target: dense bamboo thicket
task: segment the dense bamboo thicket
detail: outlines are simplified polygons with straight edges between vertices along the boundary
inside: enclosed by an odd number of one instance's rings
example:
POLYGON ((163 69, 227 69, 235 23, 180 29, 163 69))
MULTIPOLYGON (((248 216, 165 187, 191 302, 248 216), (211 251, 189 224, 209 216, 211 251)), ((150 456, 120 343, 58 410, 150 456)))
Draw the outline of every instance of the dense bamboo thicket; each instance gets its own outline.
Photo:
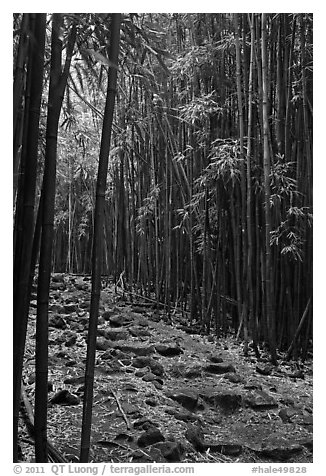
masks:
POLYGON ((306 358, 312 342, 312 91, 313 33, 312 14, 221 14, 14 14, 13 162, 14 183, 14 461, 18 459, 18 426, 22 369, 33 277, 38 277, 36 338, 35 433, 36 462, 47 461, 49 446, 47 440, 48 312, 51 271, 92 275, 92 293, 85 389, 81 462, 88 459, 92 404, 96 331, 101 285, 113 280, 132 299, 139 294, 161 307, 172 320, 183 314, 198 332, 213 333, 218 337, 233 333, 242 342, 245 356, 251 344, 258 357, 260 347, 266 344, 273 364, 283 350, 287 358, 306 358))
MULTIPOLYGON (((226 332, 230 326, 247 340, 266 341, 273 347, 286 347, 290 344, 305 309, 309 306, 297 348, 305 354, 311 333, 312 241, 311 219, 312 195, 312 17, 306 14, 235 15, 227 14, 148 15, 125 17, 123 25, 122 52, 115 124, 105 211, 104 274, 113 275, 116 280, 122 275, 129 288, 153 297, 170 308, 176 304, 189 314, 190 322, 200 321, 203 327, 216 333, 226 332)), ((91 40, 91 48, 81 49, 71 76, 62 136, 62 152, 60 159, 64 176, 60 181, 67 190, 58 196, 61 211, 57 216, 55 270, 89 273, 94 197, 94 149, 101 108, 100 101, 104 60, 91 40)), ((95 18, 98 43, 105 21, 95 18)))
MULTIPOLYGON (((289 349, 288 355, 306 357, 312 334, 312 14, 179 14, 122 14, 116 102, 103 210, 103 242, 99 241, 102 273, 123 285, 125 291, 146 296, 164 306, 169 315, 176 308, 188 316, 190 324, 219 336, 231 331, 243 339, 245 354, 251 340, 258 354, 258 344, 268 344, 273 362, 277 357, 277 349, 289 349)), ((52 243, 52 217, 54 221, 52 270, 71 273, 91 273, 94 234, 96 178, 107 84, 107 70, 115 67, 108 58, 107 50, 111 27, 111 14, 73 14, 47 20, 47 29, 44 34, 45 16, 15 14, 14 19, 14 173, 15 225, 15 295, 21 303, 15 310, 18 349, 23 345, 28 309, 28 288, 41 239, 40 271, 49 278, 48 261, 42 261, 42 248, 49 260, 52 243), (51 30, 57 29, 57 42, 50 52, 51 30), (39 208, 39 226, 35 226, 37 204, 39 208), (51 132, 51 107, 55 109, 51 132), (35 39, 40 55, 34 55, 35 39), (61 72, 61 54, 66 65, 61 72), (53 213, 51 200, 56 189, 53 213), (45 39, 45 55, 41 49, 45 39)), ((48 283, 40 286, 39 313, 46 313, 48 283)), ((21 361, 23 354, 17 349, 17 362, 21 361)))

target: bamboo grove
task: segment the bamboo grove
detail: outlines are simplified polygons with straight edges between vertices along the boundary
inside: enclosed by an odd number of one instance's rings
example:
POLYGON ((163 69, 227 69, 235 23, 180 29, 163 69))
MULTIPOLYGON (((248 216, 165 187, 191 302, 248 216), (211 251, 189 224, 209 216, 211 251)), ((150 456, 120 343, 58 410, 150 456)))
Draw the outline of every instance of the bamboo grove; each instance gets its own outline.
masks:
MULTIPOLYGON (((220 336, 232 331, 243 341, 245 355, 250 341, 258 353, 258 345, 267 344, 273 363, 277 361, 277 350, 287 350, 289 356, 306 358, 312 335, 312 14, 178 14, 122 14, 116 97, 105 190, 101 191, 103 199, 99 232, 104 238, 99 241, 102 276, 109 276, 131 295, 139 294, 155 301, 171 316, 176 309, 188 316, 189 325, 197 325, 202 331, 220 336)), ((38 313, 47 313, 50 272, 90 273, 94 264, 96 182, 101 140, 107 134, 104 109, 107 91, 107 71, 115 68, 107 54, 112 23, 110 14, 14 14, 14 194, 15 214, 14 245, 14 281, 16 354, 19 362, 24 346, 31 284, 34 272, 45 285, 38 290, 38 313)))

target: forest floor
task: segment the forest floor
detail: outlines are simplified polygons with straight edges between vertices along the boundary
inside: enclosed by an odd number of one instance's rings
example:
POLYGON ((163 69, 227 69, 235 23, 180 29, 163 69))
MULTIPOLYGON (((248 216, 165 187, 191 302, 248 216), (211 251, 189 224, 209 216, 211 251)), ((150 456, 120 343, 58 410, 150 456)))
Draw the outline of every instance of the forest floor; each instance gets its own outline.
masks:
MULTIPOLYGON (((176 314, 171 319, 141 300, 131 302, 117 295, 113 285, 102 290, 97 345, 91 449, 91 462, 135 462, 232 463, 273 462, 312 463, 313 379, 311 361, 304 364, 281 361, 277 367, 271 366, 263 352, 260 359, 256 358, 251 348, 248 357, 244 357, 241 343, 233 336, 217 339, 213 336, 192 334, 186 319, 176 314)), ((50 299, 48 436, 54 446, 69 461, 78 463, 82 418, 82 406, 88 315, 90 303, 90 277, 55 274, 52 279, 50 299)), ((32 402, 34 398, 35 366, 35 337, 36 297, 33 293, 24 365, 24 381, 27 398, 32 402)), ((32 441, 22 419, 20 427, 22 460, 33 461, 32 441)))

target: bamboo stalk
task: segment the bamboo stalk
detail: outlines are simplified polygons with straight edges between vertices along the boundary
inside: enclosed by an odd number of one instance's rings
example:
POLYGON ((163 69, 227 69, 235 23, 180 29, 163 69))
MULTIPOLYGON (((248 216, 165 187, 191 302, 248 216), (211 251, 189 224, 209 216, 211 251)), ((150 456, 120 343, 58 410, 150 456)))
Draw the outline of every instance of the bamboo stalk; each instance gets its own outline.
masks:
MULTIPOLYGON (((117 67, 111 67, 109 71, 105 109, 102 132, 97 183, 94 228, 94 235, 92 255, 93 264, 92 269, 92 281, 91 304, 87 345, 87 351, 85 375, 85 388, 83 406, 82 433, 81 438, 80 462, 84 463, 88 461, 90 446, 92 415, 93 397, 94 371, 98 314, 101 288, 101 274, 104 212, 106 181, 108 166, 108 162, 111 140, 111 134, 116 93, 117 75, 117 67)), ((110 62, 114 65, 118 65, 120 34, 121 14, 112 14, 111 37, 109 55, 110 62)))
POLYGON ((268 68, 267 57, 267 21, 266 14, 262 13, 261 49, 262 59, 262 86, 263 90, 262 94, 263 100, 263 133, 264 155, 264 175, 265 197, 265 279, 266 319, 268 324, 270 352, 273 363, 276 363, 275 332, 274 297, 273 288, 273 280, 272 259, 270 238, 272 223, 270 196, 271 198, 270 181, 271 166, 269 136, 268 93, 267 66, 268 68))
MULTIPOLYGON (((34 414, 32 406, 27 396, 23 383, 21 385, 21 397, 25 412, 24 413, 24 417, 26 424, 28 432, 34 443, 35 437, 34 418, 34 414)), ((49 440, 47 440, 47 444, 49 456, 50 461, 54 462, 63 463, 68 463, 67 459, 57 450, 49 440)))
POLYGON ((293 351, 296 341, 299 335, 303 325, 306 318, 307 317, 311 299, 309 297, 309 299, 306 306, 304 311, 297 328, 291 343, 288 349, 286 356, 286 360, 290 360, 291 355, 293 351))

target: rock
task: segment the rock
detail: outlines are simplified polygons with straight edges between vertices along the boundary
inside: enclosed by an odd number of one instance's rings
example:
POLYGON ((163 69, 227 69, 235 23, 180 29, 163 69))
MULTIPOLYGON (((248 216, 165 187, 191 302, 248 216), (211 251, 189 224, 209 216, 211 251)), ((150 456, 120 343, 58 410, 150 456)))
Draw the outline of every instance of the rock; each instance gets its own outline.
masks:
POLYGON ((297 444, 288 446, 286 444, 285 446, 269 447, 263 448, 255 452, 260 456, 271 459, 277 462, 287 461, 292 457, 303 451, 303 447, 297 444))
POLYGON ((170 357, 182 354, 184 352, 183 351, 179 346, 175 345, 169 345, 159 344, 155 346, 155 348, 158 353, 163 356, 170 357))
POLYGON ((173 391, 168 391, 166 394, 167 397, 179 403, 184 407, 189 410, 192 411, 196 408, 198 400, 198 393, 195 391, 191 389, 185 388, 180 388, 182 389, 177 389, 173 391))
POLYGON ((232 413, 241 407, 242 403, 242 397, 240 394, 232 393, 227 393, 223 394, 215 395, 214 402, 215 406, 219 406, 225 413, 232 413))
POLYGON ((121 366, 121 371, 131 375, 132 374, 134 374, 134 370, 135 369, 131 368, 132 359, 131 358, 125 359, 120 360, 120 358, 118 364, 120 361, 122 365, 123 364, 122 368, 121 366))
POLYGON ((197 422, 198 420, 198 418, 196 416, 189 412, 181 412, 175 411, 173 416, 174 416, 175 419, 178 420, 186 422, 197 422))
POLYGON ((165 459, 170 462, 179 462, 181 461, 181 457, 184 450, 184 449, 181 443, 179 442, 165 441, 167 442, 160 442, 155 444, 154 447, 159 449, 165 459))
POLYGON ((150 361, 149 366, 151 370, 156 376, 161 377, 164 375, 164 369, 162 365, 160 363, 153 359, 150 359, 150 361))
POLYGON ((143 453, 145 452, 138 450, 134 450, 130 455, 132 464, 133 463, 143 463, 152 462, 152 460, 149 455, 145 454, 143 453))
POLYGON ((120 362, 115 361, 111 361, 109 365, 106 365, 105 370, 105 374, 115 374, 121 372, 122 370, 121 364, 118 363, 120 362))
POLYGON ((203 392, 199 394, 206 402, 216 407, 221 408, 223 412, 228 413, 234 412, 236 410, 241 407, 242 403, 242 395, 234 392, 228 392, 214 393, 212 394, 208 392, 203 392))
POLYGON ((294 403, 295 403, 293 398, 288 396, 284 396, 279 399, 280 403, 284 404, 285 405, 294 405, 294 403))
POLYGON ((102 313, 102 317, 105 321, 109 321, 111 317, 113 317, 116 313, 116 311, 111 310, 107 310, 102 313))
POLYGON ((116 347, 125 352, 129 352, 134 354, 138 356, 147 356, 153 353, 154 353, 155 350, 153 346, 146 345, 146 346, 138 344, 130 345, 125 344, 123 345, 116 346, 116 347))
POLYGON ((134 441, 134 439, 132 435, 128 433, 119 433, 114 437, 114 441, 121 441, 130 442, 134 441))
POLYGON ((228 380, 233 383, 243 383, 244 381, 244 380, 240 375, 232 373, 228 374, 226 374, 224 375, 224 379, 228 380))
POLYGON ((294 409, 288 408, 282 408, 279 412, 278 414, 281 419, 283 423, 289 423, 291 422, 291 418, 295 416, 297 413, 298 412, 294 409))
MULTIPOLYGON (((109 330, 105 331, 105 337, 113 341, 125 340, 124 341, 128 339, 129 335, 127 331, 125 330, 117 329, 113 329, 115 330, 109 330)), ((122 350, 119 346, 120 350, 122 350)))
POLYGON ((312 452, 313 450, 313 439, 311 438, 306 438, 308 439, 304 439, 299 442, 300 444, 301 445, 308 449, 308 451, 312 452))
POLYGON ((151 428, 157 428, 158 426, 158 424, 149 419, 145 417, 142 417, 135 421, 133 425, 135 429, 147 430, 151 428))
POLYGON ((144 370, 139 370, 135 372, 135 376, 141 378, 148 373, 146 369, 142 369, 144 370))
POLYGON ((196 364, 192 366, 191 366, 185 371, 184 376, 187 378, 196 378, 201 376, 203 371, 202 365, 196 364))
POLYGON ((254 380, 249 380, 247 384, 244 385, 244 388, 248 390, 262 390, 262 387, 260 383, 254 380))
POLYGON ((131 382, 128 382, 124 384, 122 389, 124 393, 125 392, 138 393, 138 389, 136 385, 135 384, 131 382))
POLYGON ((166 414, 174 416, 177 411, 174 407, 169 407, 164 410, 164 411, 166 414))
POLYGON ((138 356, 133 359, 133 361, 132 366, 138 368, 149 367, 152 360, 150 357, 146 356, 138 356))
POLYGON ((147 430, 138 438, 137 443, 140 447, 144 447, 152 445, 152 444, 157 443, 161 441, 164 441, 165 439, 163 435, 158 428, 154 428, 152 427, 147 430))
POLYGON ((116 347, 110 350, 111 357, 113 357, 120 360, 123 359, 130 358, 130 356, 126 353, 120 350, 120 348, 116 347))
POLYGON ((71 347, 76 343, 77 339, 77 335, 72 335, 66 340, 65 345, 67 347, 71 347))
POLYGON ((223 361, 223 359, 220 354, 212 354, 209 358, 210 361, 214 363, 222 363, 223 361))
POLYGON ((137 414, 137 418, 141 417, 140 413, 139 412, 139 408, 136 406, 132 404, 127 402, 123 402, 122 405, 123 408, 126 414, 134 415, 137 414))
POLYGON ((230 372, 237 372, 232 364, 227 364, 219 363, 221 364, 215 363, 217 364, 210 364, 205 367, 204 370, 207 372, 215 374, 222 374, 230 372))
POLYGON ((270 375, 272 373, 273 367, 272 365, 268 364, 264 365, 257 365, 256 368, 256 372, 262 375, 270 375))
POLYGON ((304 374, 302 370, 298 370, 291 374, 288 374, 288 377, 295 379, 300 378, 298 379, 303 379, 305 378, 304 374))
POLYGON ((156 380, 157 376, 154 374, 150 372, 142 376, 142 380, 146 382, 150 382, 156 380))
POLYGON ((78 307, 78 304, 76 303, 72 303, 70 304, 66 304, 64 305, 64 309, 65 313, 69 314, 74 312, 77 311, 78 307))
POLYGON ((79 307, 82 309, 89 311, 90 309, 90 300, 85 300, 84 302, 80 303, 79 307))
POLYGON ((217 452, 228 456, 237 456, 241 454, 243 447, 239 444, 227 443, 205 442, 206 449, 210 448, 209 449, 211 453, 217 452))
POLYGON ((294 412, 295 410, 295 414, 293 415, 293 419, 291 419, 291 422, 298 424, 301 426, 305 426, 308 431, 311 431, 313 423, 313 417, 311 414, 304 410, 300 409, 293 409, 294 412))
POLYGON ((54 304, 49 305, 49 311, 54 312, 61 314, 64 314, 65 312, 64 306, 60 304, 56 303, 54 304))
POLYGON ((96 350, 101 350, 105 351, 110 347, 110 343, 103 337, 98 337, 96 343, 96 350))
POLYGON ((255 392, 251 392, 246 396, 244 400, 247 405, 256 410, 265 409, 269 409, 278 407, 278 403, 276 401, 273 397, 262 390, 257 389, 255 392))
POLYGON ((59 391, 50 399, 49 403, 53 404, 68 405, 78 405, 80 402, 80 398, 75 395, 70 393, 68 390, 64 389, 59 391))
POLYGON ((185 437, 193 446, 195 450, 201 452, 205 451, 206 447, 204 441, 204 437, 202 429, 197 425, 188 425, 188 427, 185 433, 185 437))
POLYGON ((156 399, 152 398, 147 398, 146 400, 145 398, 145 403, 148 405, 152 407, 156 407, 158 403, 157 403, 156 399))
POLYGON ((177 378, 184 377, 185 375, 186 369, 186 365, 183 363, 175 363, 170 367, 169 372, 171 376, 177 378))
POLYGON ((150 332, 142 327, 135 326, 129 328, 129 333, 134 337, 146 337, 150 336, 150 332))
POLYGON ((154 447, 151 447, 145 451, 136 450, 131 453, 131 462, 134 463, 162 463, 166 462, 160 450, 154 447))
POLYGON ((130 323, 131 319, 130 317, 124 314, 116 314, 114 315, 109 317, 109 322, 112 327, 121 327, 129 323, 130 323))
POLYGON ((97 329, 97 335, 100 336, 108 338, 107 335, 107 330, 105 329, 103 329, 99 327, 97 329))
POLYGON ((157 381, 153 381, 153 384, 157 390, 162 390, 163 388, 163 384, 161 384, 161 383, 157 381))
POLYGON ((67 328, 67 325, 64 319, 59 315, 54 315, 49 318, 49 327, 53 327, 59 329, 63 329, 67 328))
POLYGON ((119 361, 125 365, 130 365, 132 360, 131 361, 131 357, 124 353, 119 351, 119 349, 117 352, 116 349, 109 349, 111 350, 106 350, 101 356, 101 360, 111 360, 110 364, 115 363, 119 364, 118 360, 119 361), (114 353, 119 352, 119 354, 114 353))
POLYGON ((156 375, 151 372, 149 372, 142 376, 142 380, 146 382, 155 382, 153 381, 159 382, 162 386, 163 384, 163 380, 162 380, 156 375))

